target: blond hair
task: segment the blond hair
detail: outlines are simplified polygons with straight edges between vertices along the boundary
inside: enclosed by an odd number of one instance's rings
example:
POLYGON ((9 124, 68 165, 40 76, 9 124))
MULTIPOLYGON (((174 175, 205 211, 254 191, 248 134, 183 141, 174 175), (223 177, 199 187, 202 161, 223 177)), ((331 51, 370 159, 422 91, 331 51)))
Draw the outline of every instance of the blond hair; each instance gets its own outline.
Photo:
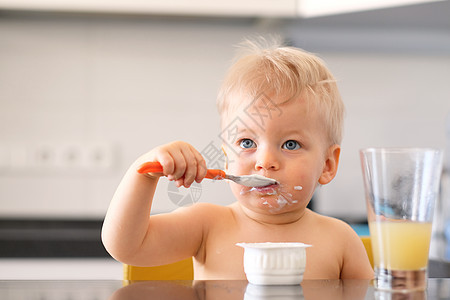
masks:
POLYGON ((227 72, 218 94, 217 105, 222 121, 243 104, 236 101, 238 99, 254 99, 263 93, 274 95, 278 98, 283 98, 285 102, 303 95, 311 99, 315 108, 320 112, 330 143, 335 144, 340 144, 342 139, 344 106, 335 79, 322 60, 315 55, 298 48, 282 46, 277 42, 269 44, 263 38, 258 41, 252 41, 248 40, 241 44, 241 52, 234 63, 227 72))

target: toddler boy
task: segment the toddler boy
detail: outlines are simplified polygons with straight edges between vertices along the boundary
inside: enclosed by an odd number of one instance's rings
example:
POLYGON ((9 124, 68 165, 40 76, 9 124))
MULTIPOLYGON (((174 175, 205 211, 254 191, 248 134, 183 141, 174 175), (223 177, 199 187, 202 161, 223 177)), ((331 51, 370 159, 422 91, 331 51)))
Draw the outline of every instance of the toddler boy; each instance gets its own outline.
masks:
POLYGON ((353 230, 342 221, 315 213, 307 208, 317 186, 329 183, 335 176, 338 168, 344 108, 334 77, 318 57, 296 48, 275 46, 265 48, 249 43, 248 51, 236 61, 227 74, 218 95, 218 107, 224 132, 233 129, 233 134, 224 139, 223 147, 229 161, 225 172, 235 175, 259 174, 277 180, 278 184, 262 187, 247 187, 234 183, 229 184, 237 201, 228 206, 200 203, 165 214, 149 216, 153 197, 159 178, 164 176, 187 189, 194 181, 201 182, 204 178, 207 166, 201 154, 190 144, 178 141, 157 147, 137 159, 125 175, 112 200, 105 219, 102 236, 105 247, 113 257, 124 263, 139 266, 151 266, 172 263, 192 256, 194 260, 194 275, 197 280, 222 279, 245 279, 243 264, 243 249, 234 245, 239 242, 302 242, 314 246, 307 249, 307 261, 304 279, 373 278, 373 273, 364 246, 353 230), (158 161, 163 167, 163 173, 137 174, 137 170, 141 164, 150 161, 158 161))

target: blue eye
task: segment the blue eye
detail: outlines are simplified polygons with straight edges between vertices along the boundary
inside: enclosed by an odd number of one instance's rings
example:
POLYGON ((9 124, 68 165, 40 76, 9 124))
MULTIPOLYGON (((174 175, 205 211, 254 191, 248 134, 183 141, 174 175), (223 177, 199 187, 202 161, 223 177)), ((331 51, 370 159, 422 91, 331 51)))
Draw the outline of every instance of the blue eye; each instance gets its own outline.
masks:
POLYGON ((243 139, 239 142, 239 146, 242 148, 246 149, 255 147, 255 142, 250 139, 243 139))
POLYGON ((289 140, 285 142, 282 147, 283 149, 292 150, 297 150, 301 148, 300 144, 296 141, 292 140, 289 140))

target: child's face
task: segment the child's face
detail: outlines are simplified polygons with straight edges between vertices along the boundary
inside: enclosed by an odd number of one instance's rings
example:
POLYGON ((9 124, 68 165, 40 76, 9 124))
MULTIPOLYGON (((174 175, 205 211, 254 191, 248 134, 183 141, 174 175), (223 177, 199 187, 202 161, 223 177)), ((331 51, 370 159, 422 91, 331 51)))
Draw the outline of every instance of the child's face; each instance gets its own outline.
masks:
POLYGON ((242 175, 257 174, 276 179, 280 184, 262 188, 250 188, 230 182, 232 191, 242 206, 254 213, 272 215, 298 211, 303 212, 311 198, 317 185, 329 183, 336 173, 340 149, 337 145, 331 146, 326 137, 326 130, 312 105, 308 105, 308 99, 298 98, 279 105, 276 104, 278 99, 272 99, 261 97, 248 106, 244 105, 236 113, 232 114, 223 122, 225 139, 224 147, 229 159, 227 172, 234 175, 242 175))

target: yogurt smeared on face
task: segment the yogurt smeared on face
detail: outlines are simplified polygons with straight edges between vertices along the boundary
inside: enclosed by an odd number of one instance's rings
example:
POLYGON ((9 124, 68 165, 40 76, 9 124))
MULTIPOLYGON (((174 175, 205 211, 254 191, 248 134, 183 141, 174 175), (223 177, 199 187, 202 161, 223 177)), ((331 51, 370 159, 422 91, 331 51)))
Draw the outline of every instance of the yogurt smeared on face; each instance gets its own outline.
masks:
MULTIPOLYGON (((289 192, 289 188, 281 183, 277 183, 279 184, 260 187, 243 187, 240 194, 243 195, 250 193, 255 193, 263 201, 262 204, 268 207, 270 212, 274 213, 278 212, 284 208, 284 207, 296 204, 299 202, 298 200, 293 198, 293 194, 289 192)), ((300 186, 294 186, 294 190, 300 190, 303 188, 300 186)))

